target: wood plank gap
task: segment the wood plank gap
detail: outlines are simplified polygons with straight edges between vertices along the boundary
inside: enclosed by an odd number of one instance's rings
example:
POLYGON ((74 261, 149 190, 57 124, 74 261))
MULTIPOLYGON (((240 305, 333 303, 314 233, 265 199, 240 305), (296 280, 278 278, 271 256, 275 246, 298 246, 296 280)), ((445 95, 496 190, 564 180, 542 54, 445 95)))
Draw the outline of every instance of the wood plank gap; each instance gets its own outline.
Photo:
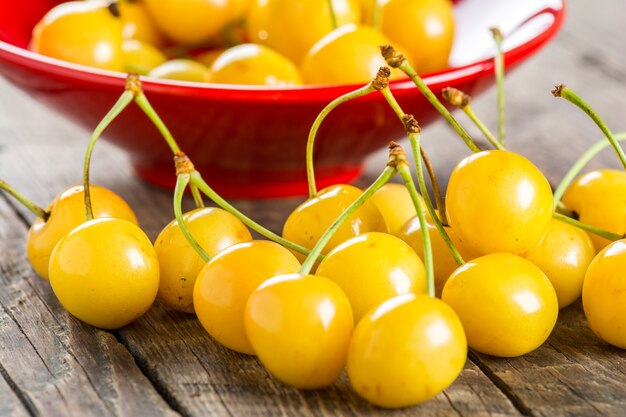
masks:
POLYGON ((443 395, 446 399, 455 413, 460 417, 463 417, 463 413, 458 409, 448 395, 445 390, 442 393, 443 395))
MULTIPOLYGON (((25 409, 31 416, 36 417, 39 415, 34 404, 28 395, 23 391, 22 391, 11 377, 1 362, 0 363, 0 374, 12 391, 16 396, 25 409)), ((6 312, 6 310, 2 305, 0 307, 6 312)))
POLYGON ((142 358, 140 354, 118 330, 109 332, 115 337, 118 342, 128 350, 138 368, 155 390, 163 399, 170 408, 175 412, 179 414, 183 417, 187 417, 189 415, 184 412, 184 408, 171 392, 167 389, 166 385, 161 382, 154 371, 149 366, 146 359, 142 358))
POLYGON ((507 384, 498 376, 483 362, 480 359, 472 350, 468 350, 468 359, 472 361, 483 373, 507 398, 516 409, 522 414, 529 417, 535 417, 535 415, 531 409, 514 393, 511 387, 507 384))

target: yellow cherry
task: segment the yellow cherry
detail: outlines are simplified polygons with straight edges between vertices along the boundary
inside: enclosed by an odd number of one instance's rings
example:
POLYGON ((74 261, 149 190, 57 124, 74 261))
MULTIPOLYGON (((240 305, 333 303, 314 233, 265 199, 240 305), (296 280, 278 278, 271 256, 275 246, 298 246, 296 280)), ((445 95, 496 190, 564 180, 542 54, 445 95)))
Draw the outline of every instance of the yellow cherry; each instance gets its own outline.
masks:
POLYGON ((216 83, 261 85, 279 86, 298 85, 303 83, 298 69, 290 60, 271 49, 262 45, 248 43, 235 46, 226 50, 215 59, 211 66, 208 81, 216 83))
POLYGON ((459 317, 465 330, 469 347, 479 352, 502 357, 514 357, 528 353, 536 349, 547 339, 555 325, 558 313, 558 300, 553 286, 540 269, 529 261, 516 255, 505 253, 495 253, 477 258, 458 268, 447 281, 444 287, 441 299, 452 307, 459 317))
MULTIPOLYGON (((199 272, 206 264, 188 242, 183 234, 177 221, 173 219, 160 233, 156 239, 154 245, 159 261, 161 278, 158 295, 165 304, 174 309, 189 313, 194 313, 193 294, 194 285, 199 272)), ((188 229, 196 241, 207 254, 212 257, 234 244, 252 240, 251 234, 242 222, 233 215, 222 209, 210 207, 206 207, 193 210, 184 214, 183 218, 188 229)))
POLYGON ((355 322, 359 321, 368 311, 385 301, 396 296, 411 293, 425 293, 427 285, 424 265, 419 257, 411 247, 398 238, 389 234, 377 232, 370 232, 349 239, 333 249, 318 266, 316 275, 331 279, 340 286, 348 298, 352 307, 355 322))
MULTIPOLYGON (((57 244, 62 238, 75 228, 86 221, 86 211, 84 201, 84 186, 76 185, 67 188, 57 195, 46 210, 50 215, 47 220, 39 218, 34 221, 28 232, 26 246, 28 258, 34 270, 43 278, 47 280, 50 255, 57 244)), ((116 194, 109 190, 92 184, 90 188, 90 193, 94 218, 101 218, 108 217, 124 219, 137 225, 137 219, 133 211, 125 201, 116 194)))
POLYGON ((571 304, 581 296, 584 279, 588 266, 596 255, 596 251, 589 235, 584 231, 576 227, 557 220, 552 219, 545 235, 538 247, 526 257, 542 270, 550 280, 554 287, 559 301, 559 308, 563 308, 571 304))
POLYGON ((261 362, 273 376, 285 383, 301 389, 318 389, 332 384, 339 376, 344 368, 353 327, 353 317, 348 299, 337 284, 328 279, 312 275, 290 274, 269 279, 250 295, 245 310, 245 328, 248 338, 261 362))
POLYGON ((48 56, 75 63, 108 70, 123 71, 124 67, 124 60, 121 45, 123 39, 122 32, 122 23, 119 17, 118 10, 114 4, 107 1, 70 1, 58 5, 51 9, 36 25, 33 30, 32 43, 32 51, 48 56))
POLYGON ((263 282, 275 276, 298 272, 300 263, 291 252, 274 242, 257 240, 234 245, 223 251, 204 266, 198 275, 193 292, 194 304, 198 318, 203 327, 213 338, 226 347, 245 354, 254 354, 254 350, 245 332, 244 323, 244 311, 248 298, 263 282))
POLYGON ((159 269, 158 260, 150 241, 140 228, 133 223, 120 219, 102 218, 88 221, 75 228, 58 243, 51 255, 50 262, 50 282, 53 290, 60 302, 73 316, 90 325, 106 329, 116 329, 126 325, 146 312, 152 304, 156 296, 159 284, 159 269))
POLYGON ((424 402, 441 392, 455 380, 463 368, 467 357, 467 343, 461 322, 453 310, 441 300, 424 295, 409 294, 390 299, 370 312, 358 323, 351 341, 348 357, 347 370, 351 385, 360 396, 380 407, 393 408, 406 407, 424 402))

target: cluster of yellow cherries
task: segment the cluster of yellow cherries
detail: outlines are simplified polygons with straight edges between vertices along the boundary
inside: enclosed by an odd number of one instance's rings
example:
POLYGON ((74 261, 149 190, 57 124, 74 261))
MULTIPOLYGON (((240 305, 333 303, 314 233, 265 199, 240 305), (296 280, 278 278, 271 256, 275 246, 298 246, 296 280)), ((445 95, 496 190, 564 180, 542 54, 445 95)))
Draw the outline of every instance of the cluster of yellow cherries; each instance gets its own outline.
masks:
POLYGON ((221 1, 157 0, 85 0, 62 3, 50 10, 33 29, 32 49, 41 54, 92 67, 169 79, 200 82, 283 86, 307 84, 329 84, 366 83, 384 62, 378 52, 378 45, 392 43, 398 45, 419 65, 416 69, 421 73, 446 69, 454 33, 453 7, 451 0, 226 0, 221 1), (329 67, 326 62, 341 63, 329 67))
MULTIPOLYGON (((598 170, 576 178, 584 164, 604 146, 613 146, 626 170, 626 157, 619 144, 626 136, 614 135, 595 113, 567 87, 559 86, 553 93, 576 104, 592 116, 607 138, 592 147, 571 169, 554 193, 542 173, 528 159, 504 149, 503 136, 496 138, 473 114, 468 96, 448 88, 443 95, 476 121, 496 149, 482 151, 418 76, 405 57, 387 45, 381 51, 389 66, 399 68, 454 127, 472 152, 453 169, 444 200, 427 155, 421 145, 419 124, 396 103, 388 84, 389 68, 381 67, 372 82, 329 103, 311 126, 306 155, 310 197, 290 214, 279 237, 245 216, 214 192, 183 153, 142 92, 138 77, 130 76, 124 93, 93 133, 85 156, 84 184, 62 192, 45 211, 4 183, 0 185, 40 215, 28 233, 28 256, 37 273, 48 280, 62 305, 76 318, 99 328, 114 329, 128 324, 148 310, 157 296, 170 308, 195 314, 210 336, 229 349, 257 356, 274 378, 301 389, 316 389, 332 384, 346 368, 351 385, 359 395, 378 406, 391 408, 411 406, 432 398, 456 380, 466 361, 468 348, 499 357, 515 357, 533 351, 547 339, 555 325, 559 310, 580 297, 591 329, 606 342, 626 350, 626 327, 618 325, 626 313, 626 239, 626 172, 619 170, 598 170), (112 192, 89 184, 89 167, 94 144, 107 125, 130 103, 135 102, 157 126, 174 154, 177 179, 173 202, 175 218, 152 244, 138 226, 130 207, 112 192), (342 183, 317 191, 312 157, 316 133, 327 114, 347 101, 371 93, 382 94, 405 127, 411 145, 414 173, 402 148, 392 142, 387 166, 366 191, 342 183), (181 208, 184 192, 189 188, 197 208, 184 214, 181 208), (221 208, 204 207, 203 196, 208 197, 221 208), (252 240, 251 228, 270 240, 252 240), (427 192, 425 170, 430 178, 434 199, 427 192), (387 183, 397 173, 405 184, 387 183), (412 179, 416 175, 421 197, 412 179)), ((502 52, 496 58, 498 85, 502 92, 502 52)), ((494 30, 499 52, 502 37, 494 30)))

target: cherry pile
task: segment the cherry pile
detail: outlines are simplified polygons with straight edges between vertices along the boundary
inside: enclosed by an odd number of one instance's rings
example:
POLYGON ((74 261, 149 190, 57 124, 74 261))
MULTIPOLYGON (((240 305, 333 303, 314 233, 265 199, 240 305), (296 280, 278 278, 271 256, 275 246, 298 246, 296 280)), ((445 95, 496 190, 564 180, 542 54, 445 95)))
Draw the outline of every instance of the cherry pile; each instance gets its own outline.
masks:
MULTIPOLYGON (((35 270, 45 279, 68 312, 84 322, 105 329, 121 328, 146 312, 157 296, 170 308, 196 315, 203 328, 219 343, 242 354, 255 355, 276 379, 300 389, 315 389, 331 385, 345 369, 355 392, 380 407, 396 408, 414 405, 436 396, 456 379, 466 362, 468 349, 504 358, 528 354, 546 341, 555 325, 559 310, 581 297, 590 328, 605 342, 626 350, 626 327, 618 325, 626 313, 626 171, 606 168, 578 176, 585 163, 606 146, 612 146, 626 169, 626 157, 619 144, 626 135, 614 135, 589 106, 569 88, 559 85, 552 93, 573 102, 591 116, 607 137, 580 157, 554 192, 540 170, 528 159, 505 149, 502 126, 494 136, 471 111, 470 99, 460 91, 447 89, 442 95, 477 123, 495 149, 482 150, 421 80, 404 55, 386 45, 381 52, 387 63, 405 73, 453 126, 472 152, 453 169, 444 197, 421 141, 419 123, 396 102, 388 84, 390 68, 382 66, 370 83, 331 102, 311 126, 306 155, 310 196, 287 217, 281 237, 248 218, 214 192, 177 144, 144 95, 138 77, 131 75, 121 97, 93 133, 85 157, 83 185, 64 190, 46 210, 38 207, 2 181, 0 186, 28 206, 38 216, 28 234, 28 256, 35 270), (89 167, 94 145, 106 125, 134 101, 158 127, 174 156, 177 180, 173 198, 174 221, 166 225, 153 244, 145 237, 128 205, 110 191, 89 184, 89 167), (364 94, 382 94, 405 127, 411 147, 411 159, 397 143, 389 144, 389 160, 378 178, 365 190, 341 183, 317 191, 312 158, 316 133, 330 110, 364 94), (181 207, 185 190, 190 190, 197 208, 184 214, 181 207), (268 240, 253 240, 249 229, 258 232, 268 240), (205 196, 219 207, 205 207, 205 196), (388 183, 397 174, 404 184, 388 183), (427 189, 427 176, 433 190, 432 198, 427 189)), ((498 86, 502 88, 502 70, 499 66, 498 86)), ((494 30, 496 44, 502 39, 494 30)))
POLYGON ((401 45, 422 74, 447 68, 455 27, 452 0, 389 0, 377 2, 370 0, 233 0, 211 1, 167 0, 92 0, 64 2, 51 9, 33 29, 32 50, 41 54, 75 63, 113 71, 130 72, 161 78, 200 82, 285 86, 308 84, 335 84, 367 82, 378 67, 385 64, 378 52, 378 45, 392 43, 401 45))

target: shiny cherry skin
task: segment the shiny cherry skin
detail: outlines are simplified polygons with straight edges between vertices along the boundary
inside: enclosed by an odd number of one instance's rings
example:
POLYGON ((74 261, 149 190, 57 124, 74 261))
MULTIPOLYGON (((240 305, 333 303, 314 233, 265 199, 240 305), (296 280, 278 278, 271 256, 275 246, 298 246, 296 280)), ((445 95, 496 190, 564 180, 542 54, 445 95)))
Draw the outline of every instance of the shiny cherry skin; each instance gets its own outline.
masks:
MULTIPOLYGON (((338 28, 327 34, 313 45, 303 58, 300 68, 303 79, 306 84, 347 84, 366 83, 372 80, 380 67, 387 65, 380 52, 380 45, 390 44, 389 40, 383 34, 369 26, 348 24, 338 28)), ((390 80, 406 77, 400 70, 392 70, 390 80)), ((398 51, 402 52, 400 46, 398 51)))
POLYGON ((626 349, 626 325, 624 319, 626 315, 626 277, 624 273, 626 269, 626 240, 620 240, 612 243, 599 252, 588 268, 583 284, 582 299, 585 316, 591 329, 599 338, 612 345, 622 349, 626 349))
POLYGON ((302 84, 302 80, 298 69, 294 63, 279 53, 265 46, 251 43, 246 43, 229 48, 216 58, 210 67, 209 82, 235 84, 281 86, 302 84))
MULTIPOLYGON (((405 185, 396 183, 387 183, 374 193, 370 199, 377 207, 384 219, 390 233, 394 235, 398 234, 405 223, 416 216, 416 208, 405 185)), ((420 195, 421 207, 426 210, 423 200, 420 195)))
POLYGON ((220 0, 144 0, 143 3, 158 29, 170 39, 178 43, 186 43, 191 44, 203 42, 215 35, 230 21, 232 12, 228 1, 220 0))
MULTIPOLYGON (((84 186, 76 185, 67 188, 58 194, 46 210, 51 214, 46 221, 38 217, 31 226, 28 232, 26 246, 28 258, 34 270, 43 278, 47 280, 50 255, 54 248, 61 239, 75 228, 86 221, 86 211, 84 201, 84 186)), ((122 198, 108 189, 91 184, 90 193, 94 218, 101 218, 108 217, 124 219, 137 225, 137 219, 132 209, 122 198)))
MULTIPOLYGON (((311 249, 326 230, 337 217, 362 194, 362 190, 350 185, 341 184, 328 187, 320 191, 316 197, 308 199, 300 205, 288 216, 283 228, 283 238, 311 249)), ((387 227, 382 216, 374 204, 368 200, 340 226, 325 247, 323 253, 327 253, 341 243, 354 236, 368 232, 387 232, 387 227)), ((296 252, 296 255, 301 262, 305 259, 304 255, 296 252)))
POLYGON ((427 73, 442 70, 448 67, 448 61, 454 37, 455 24, 452 1, 448 0, 387 0, 381 7, 381 30, 391 41, 395 45, 400 45, 408 51, 407 57, 415 70, 419 73, 427 73))
POLYGON ((559 308, 563 308, 571 304, 581 296, 584 279, 588 266, 596 255, 596 251, 589 235, 584 231, 576 227, 552 218, 546 234, 538 246, 527 258, 542 270, 550 280, 554 287, 559 303, 559 308))
POLYGON ((424 402, 441 392, 455 380, 463 368, 467 357, 467 342, 461 322, 453 310, 441 300, 424 295, 409 294, 390 299, 367 314, 356 326, 350 345, 348 357, 347 370, 351 385, 358 394, 375 405, 387 408, 395 408, 406 407, 424 402))
POLYGON ((223 251, 204 266, 198 275, 193 293, 197 317, 205 330, 216 340, 227 348, 246 354, 254 354, 254 350, 245 332, 244 323, 244 311, 248 298, 263 282, 275 276, 296 273, 300 267, 300 263, 291 252, 280 245, 270 241, 257 240, 237 244, 223 251))
POLYGON ((201 63, 188 59, 172 59, 156 67, 149 71, 148 76, 166 79, 195 82, 206 82, 209 77, 209 69, 201 63))
MULTIPOLYGON (((622 170, 602 169, 587 173, 579 177, 569 186, 562 199, 567 208, 577 213, 580 221, 596 226, 615 233, 622 234, 626 233, 626 184, 626 173, 622 170)), ((611 242, 606 239, 590 233, 591 238, 598 252, 611 242)))
POLYGON ((158 47, 165 45, 165 40, 163 36, 156 27, 153 21, 142 2, 134 0, 123 0, 118 2, 119 9, 123 27, 122 32, 124 39, 128 39, 137 40, 158 47))
POLYGON ((456 166, 451 175, 446 194, 447 211, 450 225, 467 249, 478 256, 498 252, 507 252, 522 256, 526 255, 536 248, 546 232, 552 216, 552 192, 549 184, 544 175, 526 158, 513 152, 496 150, 479 152, 467 157, 456 166))
MULTIPOLYGON (((322 37, 333 30, 331 13, 328 2, 324 0, 252 0, 246 18, 247 33, 252 42, 268 46, 284 55, 298 65, 309 49, 322 37)), ((360 19, 360 9, 356 0, 332 0, 337 22, 337 27, 350 23, 358 23, 360 19)))
MULTIPOLYGON (((158 295, 165 304, 177 310, 188 313, 194 313, 193 294, 194 285, 199 272, 206 264, 188 242, 181 230, 177 221, 173 219, 160 233, 156 239, 154 245, 159 260, 160 270, 160 282, 158 295)), ((206 207, 193 210, 182 215, 186 225, 194 238, 210 257, 214 257, 226 248, 238 243, 252 240, 252 236, 244 224, 233 215, 222 209, 211 207, 206 207)))
POLYGON ((331 279, 340 286, 350 301, 356 323, 370 310, 385 301, 396 296, 411 293, 426 293, 427 286, 425 270, 423 262, 411 247, 398 238, 386 233, 370 232, 349 239, 333 249, 318 266, 316 275, 331 279))
MULTIPOLYGON (((430 238, 433 255, 433 262, 435 282, 435 292, 437 297, 440 297, 445 283, 451 274, 458 266, 447 245, 438 231, 430 216, 428 214, 426 217, 428 231, 430 238)), ((409 245, 423 261, 424 251, 421 229, 421 225, 416 215, 406 223, 397 234, 398 237, 409 245)), ((446 227, 445 229, 455 247, 459 252, 462 258, 466 261, 475 258, 464 247, 458 237, 450 227, 446 227)))
POLYGON ((123 71, 124 62, 121 44, 123 39, 122 32, 122 22, 116 13, 116 9, 107 1, 71 1, 59 4, 49 11, 34 27, 31 46, 33 51, 44 55, 78 64, 115 71, 123 71))
POLYGON ((53 250, 50 260, 50 282, 55 295, 68 312, 85 323, 104 329, 115 329, 125 326, 145 313, 151 306, 157 294, 159 283, 159 270, 158 259, 150 241, 143 231, 133 223, 121 219, 101 218, 83 223, 63 238, 53 250))
POLYGON ((301 389, 317 389, 330 385, 338 378, 345 366, 348 349, 353 329, 353 317, 348 299, 338 285, 328 279, 312 275, 290 274, 269 279, 250 295, 245 310, 244 317, 246 334, 254 350, 261 362, 273 376, 285 383, 301 389))
POLYGON ((464 327, 469 347, 479 352, 501 357, 514 357, 526 354, 536 349, 547 339, 555 325, 558 313, 558 301, 554 288, 543 272, 528 260, 509 253, 495 253, 477 258, 458 268, 447 281, 444 287, 441 299, 452 307, 458 315, 464 327))
POLYGON ((132 72, 141 75, 146 75, 152 70, 167 61, 167 57, 158 49, 152 45, 138 40, 129 39, 122 41, 122 49, 124 56, 124 70, 127 72, 132 72))

